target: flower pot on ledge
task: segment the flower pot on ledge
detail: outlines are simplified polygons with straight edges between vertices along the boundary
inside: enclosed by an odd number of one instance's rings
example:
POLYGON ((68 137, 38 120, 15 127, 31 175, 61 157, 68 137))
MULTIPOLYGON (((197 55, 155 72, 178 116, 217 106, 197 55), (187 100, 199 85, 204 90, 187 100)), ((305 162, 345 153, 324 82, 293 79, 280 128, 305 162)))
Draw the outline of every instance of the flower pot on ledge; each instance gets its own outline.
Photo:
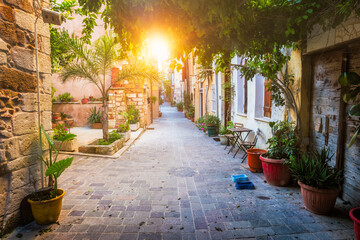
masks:
POLYGON ((129 124, 130 126, 130 130, 133 131, 137 131, 139 129, 140 125, 140 123, 138 122, 134 124, 129 124))

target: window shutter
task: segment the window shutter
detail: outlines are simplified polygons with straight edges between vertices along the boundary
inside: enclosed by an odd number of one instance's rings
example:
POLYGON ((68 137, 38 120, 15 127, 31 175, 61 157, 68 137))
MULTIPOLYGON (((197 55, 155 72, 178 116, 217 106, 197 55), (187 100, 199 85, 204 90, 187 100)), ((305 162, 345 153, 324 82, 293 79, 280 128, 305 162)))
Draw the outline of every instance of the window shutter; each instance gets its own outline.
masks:
POLYGON ((268 90, 266 86, 269 82, 271 80, 265 80, 264 83, 265 87, 264 85, 264 117, 266 117, 270 118, 271 116, 271 91, 268 90))

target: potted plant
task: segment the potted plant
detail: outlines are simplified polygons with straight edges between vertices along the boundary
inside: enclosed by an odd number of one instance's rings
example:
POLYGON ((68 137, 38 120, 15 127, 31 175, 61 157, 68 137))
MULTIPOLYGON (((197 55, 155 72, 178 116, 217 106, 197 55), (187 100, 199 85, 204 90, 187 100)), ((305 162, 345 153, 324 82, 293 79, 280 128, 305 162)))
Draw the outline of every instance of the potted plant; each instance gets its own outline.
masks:
POLYGON ((316 214, 328 214, 334 207, 340 189, 340 184, 342 180, 341 171, 329 165, 330 160, 334 154, 331 155, 329 149, 324 148, 319 152, 315 151, 311 154, 307 154, 296 159, 292 159, 288 164, 292 174, 300 186, 305 207, 307 210, 316 214))
POLYGON ((187 115, 189 119, 190 120, 194 122, 195 108, 192 104, 190 104, 187 111, 187 115))
POLYGON ((261 155, 266 153, 267 151, 268 150, 252 148, 254 149, 248 149, 246 150, 248 158, 248 163, 250 170, 250 171, 259 173, 263 172, 262 163, 260 159, 260 157, 261 155))
POLYGON ((177 103, 176 102, 177 111, 182 112, 183 110, 183 103, 181 102, 177 103))
POLYGON ((138 130, 140 126, 139 121, 139 116, 140 112, 139 111, 134 105, 130 105, 128 109, 127 115, 128 113, 128 119, 130 126, 131 131, 136 131, 138 130))
MULTIPOLYGON (((68 158, 60 160, 57 160, 59 152, 55 147, 54 143, 50 137, 41 126, 41 130, 45 137, 49 146, 48 158, 44 159, 43 156, 40 156, 42 160, 45 164, 47 168, 44 174, 49 177, 49 184, 52 189, 40 191, 33 194, 29 197, 28 201, 31 207, 32 213, 37 224, 43 225, 46 224, 54 223, 57 221, 61 211, 62 205, 62 199, 65 194, 64 190, 58 188, 58 179, 65 169, 69 167, 72 163, 73 157, 68 158)), ((64 142, 66 141, 72 136, 68 135, 61 140, 64 142)))
POLYGON ((115 127, 119 133, 123 134, 124 136, 125 141, 128 141, 130 139, 131 135, 130 125, 129 125, 128 121, 124 122, 126 123, 120 124, 117 126, 115 126, 115 127))
POLYGON ((70 133, 68 127, 63 124, 58 124, 53 130, 53 140, 55 148, 59 151, 63 151, 72 152, 77 150, 78 148, 78 142, 76 138, 77 135, 73 134, 70 133), (66 141, 62 140, 66 138, 66 141))
POLYGON ((94 98, 91 94, 88 99, 90 100, 88 101, 94 101, 94 98))
POLYGON ((206 123, 205 125, 205 120, 204 116, 201 116, 201 118, 200 116, 196 122, 196 125, 198 129, 204 132, 208 131, 207 130, 206 123))
POLYGON ((217 134, 219 130, 220 119, 216 116, 208 114, 208 115, 205 116, 205 124, 207 128, 209 138, 210 137, 215 137, 217 134))
POLYGON ((285 163, 293 157, 297 157, 299 151, 299 147, 300 141, 298 136, 295 130, 295 126, 294 122, 280 121, 270 122, 269 125, 271 127, 273 136, 267 140, 268 147, 267 150, 268 152, 260 156, 260 160, 262 161, 262 166, 266 180, 269 184, 277 186, 285 186, 289 183, 291 178, 290 171, 288 167, 285 163))
POLYGON ((58 96, 61 102, 68 103, 68 102, 72 102, 74 98, 73 98, 69 92, 64 92, 66 93, 61 94, 58 96))
POLYGON ((57 124, 55 119, 53 117, 52 119, 52 128, 55 128, 57 124))
POLYGON ((229 134, 229 130, 224 126, 226 125, 221 125, 219 129, 219 136, 221 145, 227 145, 228 143, 228 139, 225 135, 225 134, 229 134))
POLYGON ((360 238, 360 207, 352 209, 351 210, 349 213, 351 219, 353 220, 354 224, 354 229, 356 237, 359 240, 360 238))
POLYGON ((88 124, 91 124, 91 127, 94 129, 101 129, 102 127, 102 122, 101 120, 102 116, 102 112, 100 108, 97 110, 95 106, 93 109, 90 109, 90 115, 88 119, 88 124))
POLYGON ((81 101, 82 104, 87 104, 89 101, 89 99, 84 97, 83 97, 81 101))

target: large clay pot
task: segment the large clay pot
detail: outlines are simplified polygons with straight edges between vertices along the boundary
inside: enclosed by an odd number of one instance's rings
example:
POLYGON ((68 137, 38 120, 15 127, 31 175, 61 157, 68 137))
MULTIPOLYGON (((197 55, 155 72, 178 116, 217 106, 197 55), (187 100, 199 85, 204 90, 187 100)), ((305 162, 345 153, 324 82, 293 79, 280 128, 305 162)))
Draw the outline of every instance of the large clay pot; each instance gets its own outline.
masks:
POLYGON ((360 240, 360 206, 359 208, 355 208, 351 210, 349 214, 351 219, 353 220, 354 224, 354 229, 357 240, 360 240))
POLYGON ((57 222, 58 219, 61 211, 62 205, 62 201, 64 194, 65 196, 65 191, 61 189, 58 189, 58 196, 55 198, 49 200, 39 201, 34 201, 30 199, 27 199, 31 206, 32 212, 32 213, 37 224, 42 225, 53 223, 57 222))
POLYGON ((260 155, 261 155, 267 152, 267 150, 261 149, 249 149, 245 152, 247 152, 248 160, 248 164, 250 168, 250 171, 254 172, 258 172, 259 173, 263 172, 262 163, 260 159, 259 160, 260 155))
POLYGON ((260 159, 262 162, 262 166, 263 170, 266 180, 270 185, 281 186, 285 186, 289 184, 291 177, 290 171, 287 165, 284 164, 286 160, 284 159, 272 159, 265 157, 261 154, 260 159))
POLYGON ((340 190, 340 187, 336 189, 320 189, 306 185, 298 181, 298 185, 299 184, 301 188, 301 192, 306 210, 307 210, 313 213, 318 214, 325 215, 331 212, 335 204, 336 200, 337 197, 340 190))

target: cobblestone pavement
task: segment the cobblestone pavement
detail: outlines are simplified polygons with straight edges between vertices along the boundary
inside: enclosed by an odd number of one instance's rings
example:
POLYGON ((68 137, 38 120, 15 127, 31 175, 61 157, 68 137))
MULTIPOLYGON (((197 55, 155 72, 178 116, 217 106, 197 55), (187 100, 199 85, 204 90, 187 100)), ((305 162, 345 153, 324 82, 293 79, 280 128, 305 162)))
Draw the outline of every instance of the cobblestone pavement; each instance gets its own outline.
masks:
POLYGON ((24 239, 140 239, 168 239, 172 240, 185 239, 265 239, 354 239, 352 221, 339 210, 340 202, 331 216, 320 216, 310 213, 304 209, 299 189, 295 187, 280 188, 265 184, 263 174, 253 174, 247 168, 246 163, 240 164, 240 153, 235 159, 225 151, 221 145, 196 129, 195 125, 174 109, 162 107, 163 117, 154 123, 154 130, 147 130, 133 146, 119 160, 88 157, 75 157, 73 165, 61 177, 60 187, 66 190, 61 216, 58 224, 40 227, 33 223, 14 232, 12 237, 21 232, 24 239), (256 186, 256 190, 236 190, 230 179, 230 175, 246 173, 256 186), (40 229, 45 229, 41 236, 40 229))

